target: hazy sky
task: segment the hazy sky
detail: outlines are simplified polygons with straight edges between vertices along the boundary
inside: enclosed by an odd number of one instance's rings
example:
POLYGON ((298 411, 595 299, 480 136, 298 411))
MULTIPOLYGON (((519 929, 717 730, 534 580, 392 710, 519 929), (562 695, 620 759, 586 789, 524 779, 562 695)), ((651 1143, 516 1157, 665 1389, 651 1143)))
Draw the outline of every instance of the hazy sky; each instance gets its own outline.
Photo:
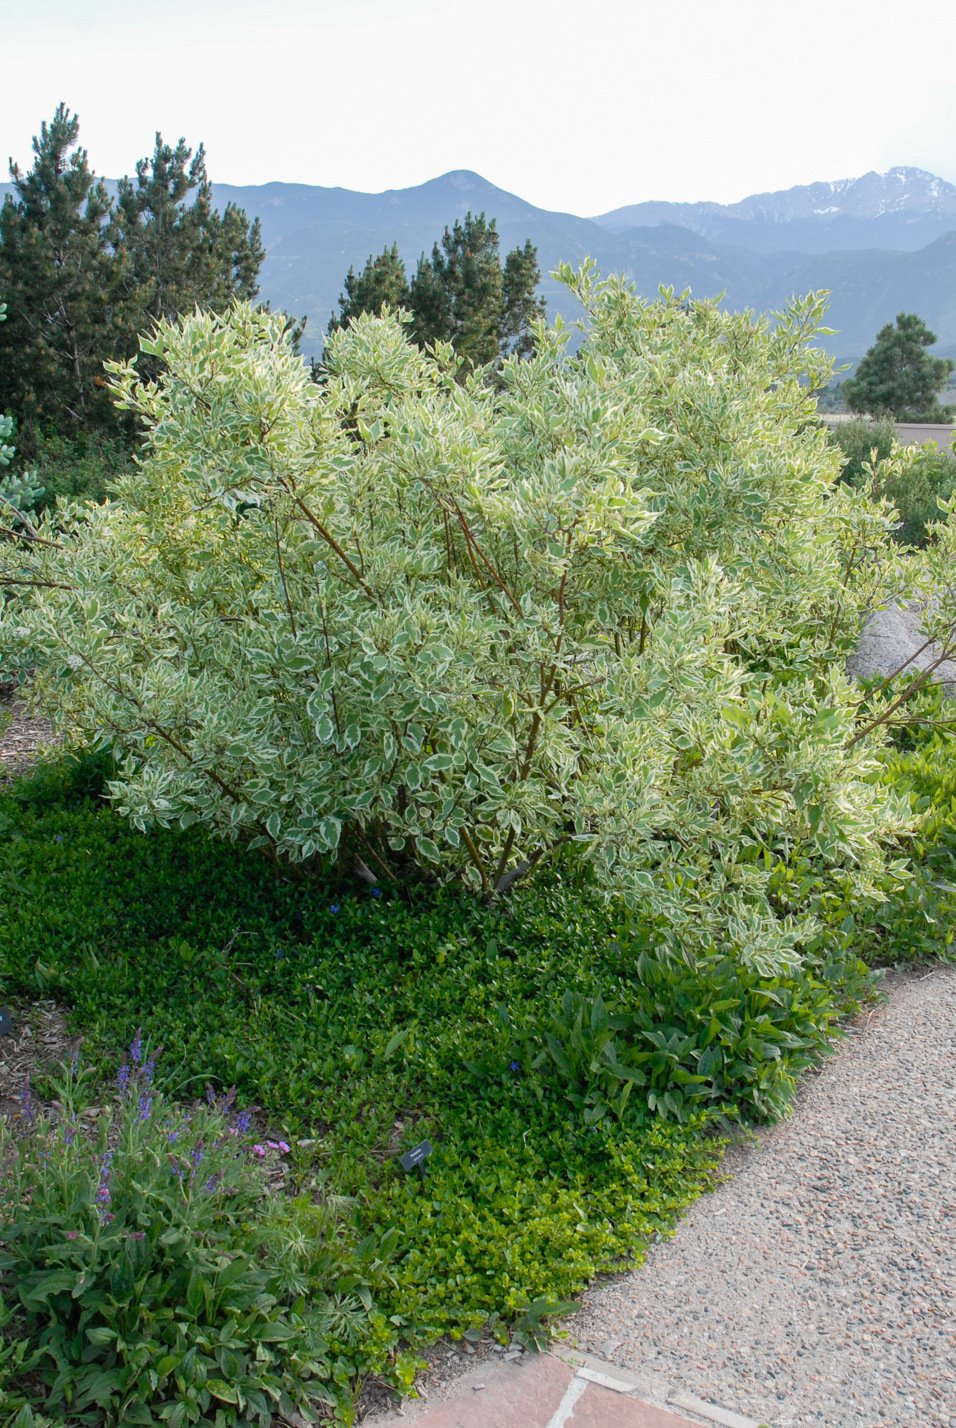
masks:
POLYGON ((484 0, 468 5, 446 0, 98 0, 0 0, 0 155, 29 165, 31 137, 62 99, 81 119, 81 139, 98 174, 117 177, 152 149, 154 133, 205 143, 212 180, 241 184, 283 180, 377 191, 414 184, 465 167, 543 207, 590 215, 646 198, 733 201, 751 193, 908 163, 956 181, 956 59, 951 0, 795 0, 484 0))

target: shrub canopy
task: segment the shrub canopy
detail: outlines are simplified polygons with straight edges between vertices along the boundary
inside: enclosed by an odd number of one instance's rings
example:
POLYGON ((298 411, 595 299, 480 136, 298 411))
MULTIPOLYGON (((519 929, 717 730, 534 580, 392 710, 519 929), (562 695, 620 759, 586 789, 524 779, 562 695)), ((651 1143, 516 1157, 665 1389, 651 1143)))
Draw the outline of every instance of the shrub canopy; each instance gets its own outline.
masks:
POLYGON ((718 945, 769 966, 794 955, 806 923, 771 896, 772 869, 795 851, 849 872, 864 896, 903 817, 889 793, 872 783, 873 748, 853 736, 855 699, 842 665, 877 579, 873 555, 885 545, 887 517, 866 495, 838 483, 840 457, 812 416, 829 364, 811 345, 823 304, 808 297, 771 324, 667 293, 646 303, 621 279, 599 282, 588 268, 561 273, 586 308, 583 344, 572 354, 563 324, 537 330, 535 356, 505 362, 495 383, 460 373, 451 347, 419 352, 394 316, 360 318, 329 340, 327 381, 316 387, 286 339, 284 318, 239 304, 225 317, 198 313, 142 342, 164 375, 143 385, 132 366, 114 368, 116 394, 146 428, 141 460, 106 506, 76 508, 61 534, 48 527, 5 548, 6 579, 24 582, 1 619, 4 645, 35 665, 38 696, 72 737, 112 742, 121 762, 111 795, 135 825, 200 823, 297 863, 339 855, 382 883, 422 871, 498 895, 572 843, 590 859, 600 882, 642 905, 682 950, 718 945))

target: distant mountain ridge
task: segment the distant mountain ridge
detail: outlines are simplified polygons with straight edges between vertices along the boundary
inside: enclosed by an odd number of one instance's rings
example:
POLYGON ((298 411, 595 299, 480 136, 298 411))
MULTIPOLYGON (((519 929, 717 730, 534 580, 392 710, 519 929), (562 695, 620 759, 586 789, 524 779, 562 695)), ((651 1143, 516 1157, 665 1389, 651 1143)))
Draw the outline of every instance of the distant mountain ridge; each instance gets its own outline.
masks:
POLYGON ((318 355, 347 271, 396 241, 410 272, 447 225, 470 210, 496 218, 503 253, 529 238, 537 247, 549 315, 577 316, 573 299, 548 275, 562 259, 577 264, 591 255, 603 273, 626 272, 643 294, 653 297, 661 283, 702 296, 723 294, 726 306, 767 312, 781 308, 792 294, 824 288, 832 292, 829 325, 839 330, 827 344, 839 361, 856 361, 872 343, 880 327, 902 311, 916 311, 939 336, 938 353, 956 355, 956 186, 916 168, 897 168, 888 173, 752 196, 734 205, 649 203, 628 206, 595 220, 538 208, 467 170, 454 171, 414 187, 371 194, 345 189, 278 183, 255 186, 213 185, 218 207, 232 200, 261 221, 266 254, 260 292, 272 305, 310 319, 302 346, 306 355, 318 355))
POLYGON ((646 202, 623 207, 596 217, 594 221, 615 231, 674 223, 715 241, 737 243, 760 251, 789 250, 819 253, 855 247, 920 248, 956 227, 956 186, 920 168, 895 167, 883 174, 871 171, 860 177, 812 184, 750 196, 734 204, 646 202))

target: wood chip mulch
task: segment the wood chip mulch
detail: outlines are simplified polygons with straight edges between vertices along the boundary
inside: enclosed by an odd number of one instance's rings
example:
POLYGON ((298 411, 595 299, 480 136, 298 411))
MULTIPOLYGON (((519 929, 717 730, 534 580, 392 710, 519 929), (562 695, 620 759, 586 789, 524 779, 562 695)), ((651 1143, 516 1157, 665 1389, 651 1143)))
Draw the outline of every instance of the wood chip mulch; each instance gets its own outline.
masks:
POLYGON ((25 771, 36 762, 41 753, 55 743, 52 726, 49 720, 41 717, 29 718, 26 706, 18 702, 0 704, 0 719, 5 712, 13 717, 7 729, 0 728, 0 785, 25 771))

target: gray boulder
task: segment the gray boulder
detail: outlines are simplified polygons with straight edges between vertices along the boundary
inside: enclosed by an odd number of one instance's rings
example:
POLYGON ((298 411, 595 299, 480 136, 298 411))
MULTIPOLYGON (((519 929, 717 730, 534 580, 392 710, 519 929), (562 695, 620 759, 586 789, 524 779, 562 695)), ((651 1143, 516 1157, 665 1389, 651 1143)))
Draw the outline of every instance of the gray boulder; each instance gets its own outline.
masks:
MULTIPOLYGON (((926 634, 922 627, 923 613, 919 607, 892 604, 871 614, 862 630, 856 650, 847 663, 848 672, 857 679, 889 676, 906 664, 906 673, 912 674, 928 668, 940 654, 939 645, 930 644, 924 649, 926 634)), ((939 665, 932 677, 950 697, 956 697, 956 663, 948 658, 939 665)))

